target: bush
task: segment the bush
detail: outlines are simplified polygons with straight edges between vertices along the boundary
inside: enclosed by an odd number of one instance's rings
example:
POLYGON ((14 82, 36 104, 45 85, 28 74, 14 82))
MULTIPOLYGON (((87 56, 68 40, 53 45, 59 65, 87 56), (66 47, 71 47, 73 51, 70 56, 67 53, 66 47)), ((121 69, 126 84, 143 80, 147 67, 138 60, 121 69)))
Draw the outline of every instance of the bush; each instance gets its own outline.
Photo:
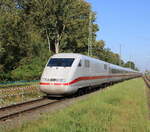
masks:
POLYGON ((4 81, 2 82, 7 81, 13 79, 11 77, 11 73, 9 73, 1 72, 0 75, 0 81, 4 81))
POLYGON ((12 78, 14 80, 33 80, 40 79, 40 77, 42 73, 44 67, 46 63, 47 59, 43 60, 41 58, 37 57, 35 58, 27 58, 23 60, 19 63, 21 63, 21 65, 11 72, 12 78))

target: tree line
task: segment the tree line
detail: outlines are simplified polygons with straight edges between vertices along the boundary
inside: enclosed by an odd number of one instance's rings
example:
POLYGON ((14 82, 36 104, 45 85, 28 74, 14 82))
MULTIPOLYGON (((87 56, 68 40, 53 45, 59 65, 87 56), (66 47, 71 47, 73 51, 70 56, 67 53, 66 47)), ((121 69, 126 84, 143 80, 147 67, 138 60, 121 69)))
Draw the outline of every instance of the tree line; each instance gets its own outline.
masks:
POLYGON ((48 58, 52 55, 56 53, 63 52, 68 52, 81 53, 87 55, 88 53, 89 22, 90 21, 92 22, 92 29, 91 31, 93 56, 100 59, 114 64, 133 68, 131 69, 136 69, 134 62, 130 62, 125 63, 118 54, 114 53, 109 49, 105 48, 106 43, 102 40, 96 41, 96 33, 99 29, 98 25, 95 22, 96 18, 96 14, 91 9, 91 5, 84 0, 1 0, 0 3, 0 15, 1 13, 0 22, 0 81, 15 80, 28 80, 39 79, 40 76, 48 58), (89 18, 89 13, 92 13, 91 21, 89 18))

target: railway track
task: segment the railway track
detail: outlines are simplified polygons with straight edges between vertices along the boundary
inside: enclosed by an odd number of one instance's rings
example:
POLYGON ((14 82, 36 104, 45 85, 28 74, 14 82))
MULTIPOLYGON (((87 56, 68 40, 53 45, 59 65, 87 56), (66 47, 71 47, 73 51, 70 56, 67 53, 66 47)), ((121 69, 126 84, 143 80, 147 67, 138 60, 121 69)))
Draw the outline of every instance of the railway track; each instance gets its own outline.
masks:
POLYGON ((150 77, 148 76, 144 76, 143 78, 147 86, 150 88, 150 77))
POLYGON ((35 110, 45 106, 49 106, 56 103, 60 102, 65 99, 59 100, 55 99, 51 100, 45 97, 44 97, 42 98, 41 98, 34 100, 26 102, 13 105, 12 105, 5 107, 0 108, 0 121, 5 121, 12 118, 19 116, 21 114, 27 113, 35 110))
POLYGON ((150 81, 150 76, 146 76, 147 80, 150 81))
MULTIPOLYGON (((61 98, 57 99, 58 98, 54 99, 55 98, 51 99, 48 99, 47 97, 44 97, 37 99, 21 103, 17 104, 4 107, 0 108, 0 122, 3 122, 9 120, 7 119, 12 119, 19 116, 24 114, 27 113, 33 112, 41 108, 46 106, 51 107, 49 106, 53 107, 54 104, 63 104, 63 102, 67 102, 66 103, 70 100, 73 100, 73 98, 65 98, 59 99, 61 98)), ((101 87, 98 87, 94 89, 87 91, 86 90, 83 94, 83 91, 79 91, 79 93, 76 93, 78 94, 73 97, 78 98, 79 98, 83 95, 84 97, 84 95, 96 92, 101 89, 105 88, 110 85, 110 84, 108 85, 101 85, 101 87)))
MULTIPOLYGON (((100 86, 99 88, 96 88, 92 90, 86 91, 86 93, 80 92, 76 94, 73 96, 66 98, 54 98, 50 99, 46 97, 43 97, 38 99, 25 102, 17 104, 4 107, 0 108, 0 122, 3 122, 9 120, 7 119, 11 119, 15 118, 14 119, 18 117, 27 113, 33 112, 40 109, 44 108, 48 106, 49 108, 54 106, 55 105, 60 106, 58 105, 68 104, 68 101, 74 100, 74 96, 75 98, 79 98, 85 95, 85 97, 87 93, 88 94, 96 92, 100 89, 100 86)), ((103 88, 105 87, 103 86, 101 86, 101 88, 103 88)))

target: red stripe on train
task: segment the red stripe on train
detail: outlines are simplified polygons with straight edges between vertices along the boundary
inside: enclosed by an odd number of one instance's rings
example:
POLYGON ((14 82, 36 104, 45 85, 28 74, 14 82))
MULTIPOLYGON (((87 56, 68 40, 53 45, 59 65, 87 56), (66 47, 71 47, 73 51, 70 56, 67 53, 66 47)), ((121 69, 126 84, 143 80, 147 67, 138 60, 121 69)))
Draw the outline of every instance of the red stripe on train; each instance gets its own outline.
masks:
POLYGON ((80 77, 68 83, 45 83, 41 82, 40 85, 69 85, 79 82, 79 81, 88 80, 102 79, 115 77, 128 76, 133 76, 131 75, 114 75, 112 76, 100 76, 86 77, 80 77))

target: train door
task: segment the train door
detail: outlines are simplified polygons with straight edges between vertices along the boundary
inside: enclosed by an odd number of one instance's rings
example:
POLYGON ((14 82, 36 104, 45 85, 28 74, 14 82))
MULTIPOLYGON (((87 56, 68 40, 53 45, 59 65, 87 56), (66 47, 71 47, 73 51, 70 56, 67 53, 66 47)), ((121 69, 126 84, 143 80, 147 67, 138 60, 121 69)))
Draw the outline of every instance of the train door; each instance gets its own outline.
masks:
POLYGON ((85 59, 80 59, 79 61, 78 59, 77 69, 76 67, 75 77, 73 78, 78 79, 81 81, 77 81, 79 82, 75 85, 79 87, 84 87, 88 86, 88 84, 89 80, 88 82, 89 70, 90 72, 89 67, 89 62, 85 61, 85 59))
POLYGON ((91 71, 92 73, 91 69, 91 65, 90 60, 86 59, 84 59, 83 62, 83 68, 82 73, 83 71, 83 76, 85 77, 85 81, 84 82, 85 86, 90 86, 91 85, 91 81, 90 77, 92 76, 91 71))
POLYGON ((109 73, 110 67, 109 69, 109 64, 104 64, 104 77, 105 75, 104 83, 109 82, 109 73))
POLYGON ((108 69, 107 74, 108 72, 108 77, 107 81, 110 82, 112 82, 112 70, 110 64, 108 64, 108 69))

